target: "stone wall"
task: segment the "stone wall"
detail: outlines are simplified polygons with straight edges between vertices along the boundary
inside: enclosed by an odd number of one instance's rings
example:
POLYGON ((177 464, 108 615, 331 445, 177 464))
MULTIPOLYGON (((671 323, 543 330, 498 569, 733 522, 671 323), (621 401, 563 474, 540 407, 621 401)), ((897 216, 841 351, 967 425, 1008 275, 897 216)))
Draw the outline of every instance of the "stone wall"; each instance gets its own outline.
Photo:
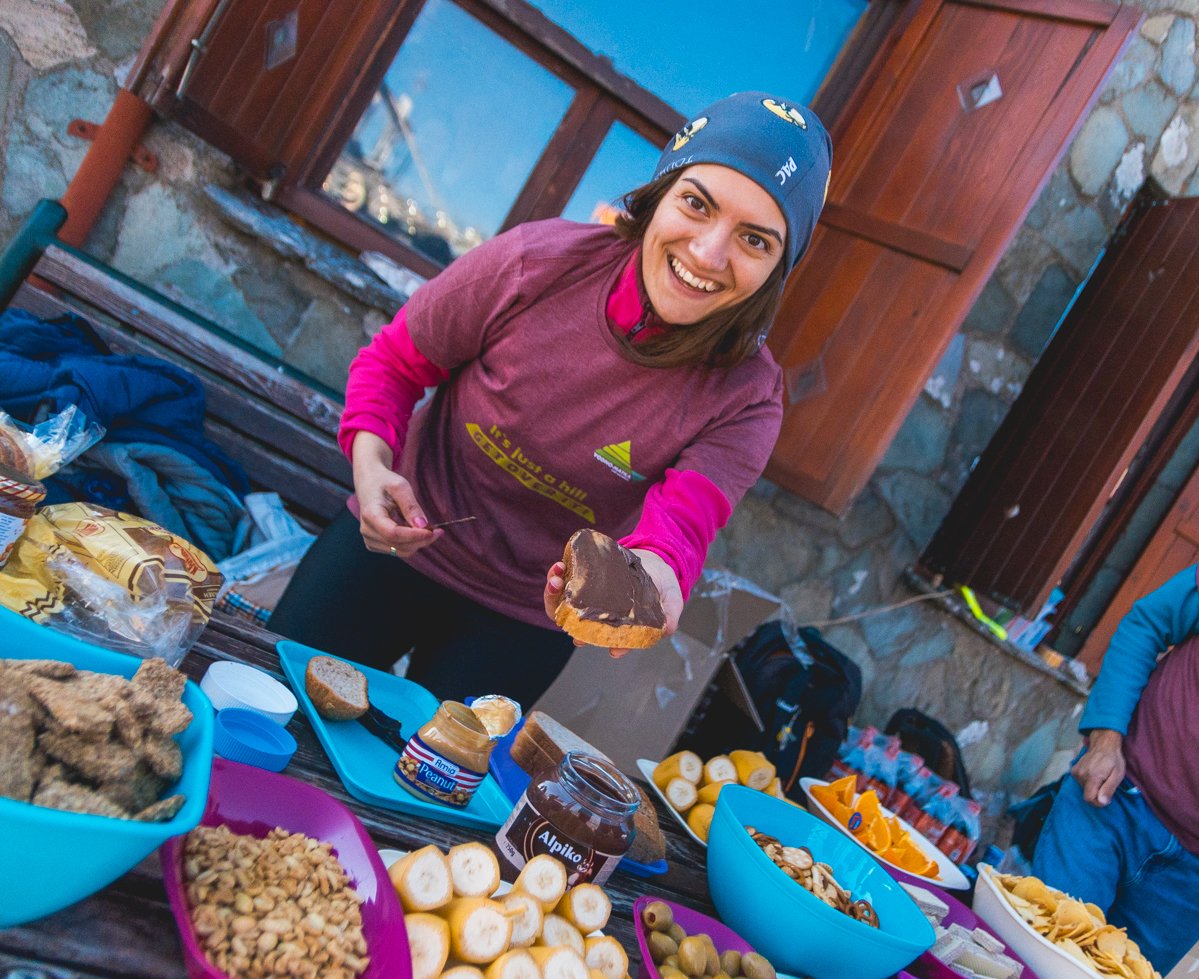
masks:
MULTIPOLYGON (((858 721, 883 725, 897 707, 920 706, 960 733, 973 780, 988 792, 992 814, 1062 770, 1078 740, 1074 729, 1083 698, 1075 690, 1005 652, 932 602, 857 617, 911 597, 900 576, 929 539, 978 455, 1011 405, 1071 296, 1087 274, 1128 201, 1149 174, 1173 194, 1199 190, 1199 94, 1196 90, 1195 39, 1199 0, 1148 0, 1145 20, 1085 124, 919 399, 866 491, 843 519, 836 519, 763 480, 742 504, 714 548, 713 558, 783 596, 799 621, 824 623, 827 637, 861 664, 867 683, 858 721)), ((335 285, 337 278, 230 220, 207 187, 236 188, 239 178, 227 160, 173 125, 156 122, 144 139, 162 164, 155 176, 129 167, 88 246, 90 250, 338 389, 354 351, 387 314, 387 303, 335 285)), ((73 117, 101 120, 163 0, 2 0, 0 14, 0 238, 7 238, 39 197, 61 195, 87 148, 65 131, 73 117)))

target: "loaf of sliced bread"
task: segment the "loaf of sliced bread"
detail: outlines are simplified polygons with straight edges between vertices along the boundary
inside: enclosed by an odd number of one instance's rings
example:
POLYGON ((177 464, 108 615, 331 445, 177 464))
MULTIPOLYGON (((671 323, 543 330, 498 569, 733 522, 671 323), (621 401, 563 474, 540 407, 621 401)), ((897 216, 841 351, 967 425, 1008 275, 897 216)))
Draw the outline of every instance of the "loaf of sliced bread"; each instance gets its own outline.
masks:
MULTIPOLYGON (((587 753, 611 761, 602 751, 542 711, 533 709, 526 717, 523 725, 512 742, 511 757, 518 766, 531 775, 556 768, 566 753, 572 751, 587 753)), ((640 787, 634 783, 641 797, 641 803, 634 817, 635 835, 628 857, 642 863, 653 863, 665 857, 665 840, 660 828, 654 803, 640 787)))
POLYGON ((353 720, 365 714, 369 707, 367 678, 363 673, 347 662, 327 656, 314 656, 309 660, 305 675, 305 685, 306 691, 316 710, 322 717, 332 720, 353 720))

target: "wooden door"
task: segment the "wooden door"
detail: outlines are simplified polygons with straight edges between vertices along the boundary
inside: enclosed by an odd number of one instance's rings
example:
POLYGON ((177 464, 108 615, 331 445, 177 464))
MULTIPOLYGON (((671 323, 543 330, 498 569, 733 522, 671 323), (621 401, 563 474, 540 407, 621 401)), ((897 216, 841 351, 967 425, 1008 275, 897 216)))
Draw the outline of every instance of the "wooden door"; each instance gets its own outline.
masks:
POLYGON ((1115 628, 1137 600, 1189 566, 1199 561, 1199 469, 1192 476, 1111 602, 1101 619, 1092 630, 1077 657, 1091 673, 1096 674, 1115 628))
POLYGON ((1108 512, 1113 532, 1127 525, 1136 504, 1113 496, 1128 487, 1130 466, 1165 437, 1158 424, 1175 414, 1168 407, 1189 398, 1199 346, 1199 276, 1199 199, 1160 200, 1142 191, 1026 381, 1020 395, 975 466, 920 560, 929 570, 969 586, 1026 615, 1034 615, 1056 585, 1079 595, 1086 577, 1071 569, 1086 542, 1091 565, 1103 558, 1092 536, 1102 513, 1108 512))
POLYGON ((842 513, 865 484, 1064 151, 1141 16, 1137 9, 1089 0, 915 0, 895 42, 885 47, 834 127, 834 165, 828 202, 808 255, 792 277, 769 344, 787 374, 790 399, 767 477, 832 511, 842 513))

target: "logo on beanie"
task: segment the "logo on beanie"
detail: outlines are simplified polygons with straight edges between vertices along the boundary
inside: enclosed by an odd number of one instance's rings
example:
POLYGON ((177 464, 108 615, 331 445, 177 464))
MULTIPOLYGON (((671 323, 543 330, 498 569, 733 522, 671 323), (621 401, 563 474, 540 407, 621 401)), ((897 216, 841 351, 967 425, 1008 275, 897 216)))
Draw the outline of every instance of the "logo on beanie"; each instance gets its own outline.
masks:
POLYGON ((773 99, 768 98, 761 101, 763 106, 778 117, 797 126, 802 129, 807 130, 806 121, 801 113, 795 108, 785 103, 779 102, 773 99))
POLYGON ((675 136, 672 149, 677 151, 687 144, 690 140, 695 135, 706 126, 709 120, 707 116, 701 116, 685 125, 675 136))

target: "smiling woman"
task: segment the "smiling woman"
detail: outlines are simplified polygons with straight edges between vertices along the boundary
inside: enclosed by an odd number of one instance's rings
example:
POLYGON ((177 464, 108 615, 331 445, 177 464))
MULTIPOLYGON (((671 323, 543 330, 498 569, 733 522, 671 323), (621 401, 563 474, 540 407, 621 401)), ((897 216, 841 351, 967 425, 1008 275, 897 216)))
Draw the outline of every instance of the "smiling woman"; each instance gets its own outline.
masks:
POLYGON ((555 219, 521 225, 467 252, 418 292, 352 363, 339 440, 354 466, 355 509, 332 524, 308 553, 269 624, 275 631, 322 649, 385 668, 411 645, 409 677, 445 699, 498 691, 530 707, 565 664, 574 646, 552 623, 563 587, 562 544, 586 525, 633 549, 660 595, 670 635, 716 533, 764 468, 781 421, 781 372, 763 345, 786 275, 805 251, 823 203, 832 154, 828 134, 810 110, 760 92, 724 98, 694 117, 666 144, 649 183, 630 194, 614 228, 555 219), (452 514, 475 514, 475 521, 439 529, 429 525, 452 514), (438 387, 430 402, 412 414, 426 387, 438 387))

